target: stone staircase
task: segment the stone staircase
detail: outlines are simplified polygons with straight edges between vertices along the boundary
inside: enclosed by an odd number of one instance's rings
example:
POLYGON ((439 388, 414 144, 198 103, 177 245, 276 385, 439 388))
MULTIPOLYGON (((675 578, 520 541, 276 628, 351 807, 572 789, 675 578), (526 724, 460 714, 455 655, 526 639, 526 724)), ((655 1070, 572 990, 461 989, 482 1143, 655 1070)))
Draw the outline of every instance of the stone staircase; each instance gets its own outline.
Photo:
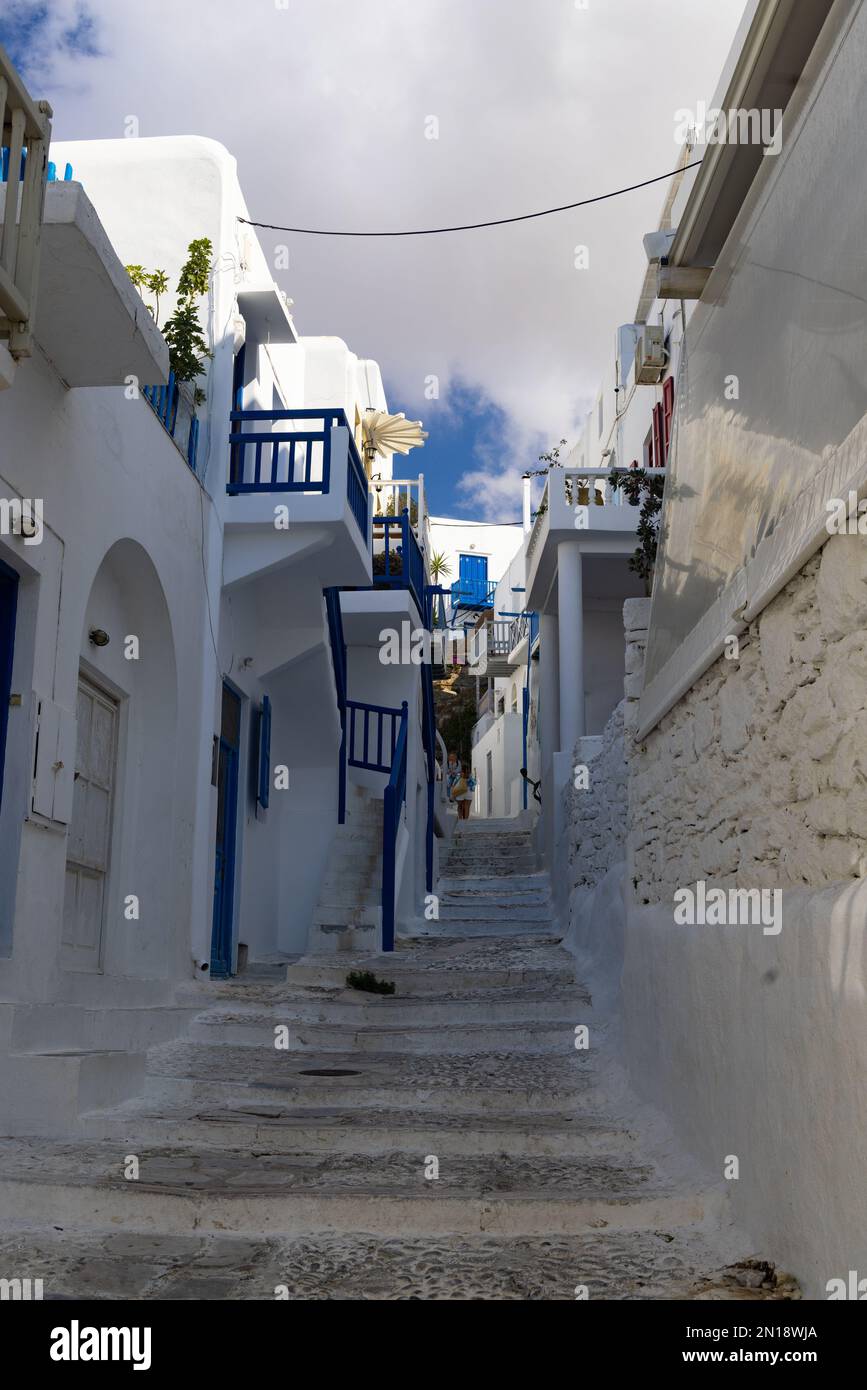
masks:
POLYGON ((643 1130, 637 1110, 607 1061, 606 1027, 557 938, 546 878, 535 870, 527 834, 485 823, 457 830, 440 886, 441 916, 427 937, 401 941, 393 955, 353 956, 348 964, 396 984, 392 996, 346 988, 347 962, 313 954, 268 976, 190 986, 200 1008, 187 1037, 150 1049, 142 1098, 86 1116, 87 1136, 71 1142, 17 1139, 0 1142, 0 1266, 45 1279, 46 1296, 212 1299, 557 1299, 780 1298, 797 1296, 728 1224, 726 1194, 643 1130), (575 1028, 589 1026, 590 1048, 577 1050, 575 1028))
POLYGON ((530 829, 517 829, 513 820, 460 821, 442 857, 441 874, 438 886, 439 920, 430 932, 468 937, 537 935, 558 937, 551 900, 549 874, 538 871, 530 829))
POLYGON ((383 831, 383 801, 351 782, 347 787, 346 822, 335 827, 327 870, 322 885, 309 936, 308 950, 316 954, 374 950, 380 938, 383 831))

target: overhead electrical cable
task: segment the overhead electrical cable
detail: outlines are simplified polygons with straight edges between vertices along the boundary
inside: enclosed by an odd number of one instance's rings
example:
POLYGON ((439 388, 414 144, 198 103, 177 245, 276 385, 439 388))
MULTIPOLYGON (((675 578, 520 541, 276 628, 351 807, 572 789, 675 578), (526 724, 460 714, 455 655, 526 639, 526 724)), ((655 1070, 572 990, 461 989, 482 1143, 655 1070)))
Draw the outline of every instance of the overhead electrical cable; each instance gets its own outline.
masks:
POLYGON ((378 238, 425 236, 481 229, 511 224, 546 217, 615 198, 673 177, 701 164, 702 160, 695 160, 668 172, 622 188, 567 204, 539 211, 508 217, 452 226, 390 231, 360 231, 324 229, 304 227, 292 227, 239 217, 238 221, 253 227, 302 235, 337 237, 378 238))

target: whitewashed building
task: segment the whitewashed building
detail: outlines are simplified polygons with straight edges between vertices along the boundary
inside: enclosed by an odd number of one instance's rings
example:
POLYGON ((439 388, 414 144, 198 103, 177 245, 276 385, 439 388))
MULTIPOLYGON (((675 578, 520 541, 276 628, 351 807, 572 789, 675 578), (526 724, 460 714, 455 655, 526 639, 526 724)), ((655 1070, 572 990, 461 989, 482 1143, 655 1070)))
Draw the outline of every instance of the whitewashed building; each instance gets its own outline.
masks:
POLYGON ((627 698, 604 732, 595 785, 564 797, 565 841, 558 864, 570 887, 571 945, 594 979, 623 1008, 623 1060, 632 1085, 670 1119, 677 1134, 712 1172, 725 1173, 736 1218, 796 1273, 808 1298, 830 1298, 865 1261, 863 1173, 867 1144, 859 1087, 867 1056, 863 969, 867 864, 863 788, 867 630, 864 506, 866 394, 861 362, 865 330, 859 254, 853 243, 865 194, 865 165, 856 144, 838 138, 858 120, 867 84, 867 10, 863 4, 783 6, 751 0, 710 107, 718 111, 769 113, 777 139, 709 143, 700 167, 685 174, 667 200, 642 295, 649 322, 666 323, 679 344, 674 421, 652 602, 626 605, 627 698))
POLYGON ((428 517, 418 478, 392 483, 392 456, 369 445, 364 419, 388 409, 379 370, 335 337, 303 338, 250 226, 233 158, 212 140, 183 138, 75 143, 52 147, 51 158, 68 179, 47 184, 31 356, 6 338, 0 399, 0 482, 6 519, 31 498, 38 502, 39 537, 5 526, 0 541, 5 738, 0 809, 0 861, 5 884, 0 917, 0 1043, 6 1054, 1 1096, 9 1123, 64 1127, 98 1095, 103 1104, 136 1088, 145 1044, 183 1028, 187 1015, 177 992, 189 979, 232 974, 250 963, 361 946, 376 950, 420 917, 436 871, 433 704, 429 665, 382 660, 383 632, 430 625, 428 517), (167 272, 158 324, 168 325, 189 246, 208 241, 207 292, 194 300, 207 354, 197 383, 175 380, 163 334, 124 266, 167 272))

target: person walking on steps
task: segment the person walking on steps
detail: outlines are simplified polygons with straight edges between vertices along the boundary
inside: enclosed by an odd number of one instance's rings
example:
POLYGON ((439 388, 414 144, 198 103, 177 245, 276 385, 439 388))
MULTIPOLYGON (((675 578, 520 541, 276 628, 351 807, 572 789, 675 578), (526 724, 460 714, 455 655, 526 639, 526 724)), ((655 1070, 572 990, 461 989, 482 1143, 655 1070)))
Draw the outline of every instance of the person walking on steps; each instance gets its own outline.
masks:
POLYGON ((457 761, 455 775, 451 776, 451 758, 450 761, 449 797, 456 804, 459 819, 464 820, 469 819, 476 783, 475 779, 471 774, 468 778, 464 772, 463 765, 457 761))

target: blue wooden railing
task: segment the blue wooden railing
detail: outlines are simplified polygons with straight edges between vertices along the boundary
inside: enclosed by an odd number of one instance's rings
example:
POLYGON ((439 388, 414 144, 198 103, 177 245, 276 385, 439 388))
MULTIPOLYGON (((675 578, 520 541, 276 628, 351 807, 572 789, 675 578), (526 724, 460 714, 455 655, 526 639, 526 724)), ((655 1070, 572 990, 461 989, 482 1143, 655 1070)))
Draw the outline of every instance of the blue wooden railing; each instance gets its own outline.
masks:
POLYGON ((426 893, 433 893, 433 851, 436 771, 436 723, 432 668, 432 663, 428 661, 422 664, 421 677, 423 700, 422 723, 422 735, 427 767, 426 848, 426 893))
MULTIPOLYGON (((170 373, 168 384, 142 387, 142 393, 163 426, 172 438, 176 438, 176 431, 178 424, 178 410, 180 399, 180 388, 175 378, 174 373, 170 373)), ((186 459, 192 471, 196 473, 199 432, 199 421, 193 412, 190 417, 188 428, 186 448, 186 459)))
POLYGON ((406 800, 407 768, 408 706, 405 700, 401 706, 399 731, 393 756, 390 777, 384 793, 382 891, 382 951, 389 952, 394 951, 396 851, 401 812, 406 800))
POLYGON ((384 551, 374 553, 373 587, 398 588, 408 588, 414 597, 420 616, 428 627, 424 559, 411 523, 408 510, 404 509, 398 517, 376 517, 374 521, 374 541, 384 540, 384 551), (377 571, 377 563, 382 558, 383 568, 377 571))
POLYGON ((401 711, 393 708, 346 700, 348 739, 348 764, 355 768, 386 773, 391 772, 398 738, 401 711))
MULTIPOLYGON (((9 173, 10 151, 9 147, 4 146, 0 151, 0 183, 8 182, 9 173)), ((57 165, 49 160, 46 177, 48 182, 57 182, 57 165)), ((26 165, 27 153, 26 148, 22 150, 20 164, 20 180, 23 182, 26 165)), ((64 170, 63 181, 71 181, 73 177, 73 168, 71 164, 67 163, 64 170)))
POLYGON ((340 601, 340 588, 330 587, 324 591, 329 632, 341 729, 338 776, 338 824, 344 824, 346 815, 346 756, 347 652, 343 629, 340 601))
POLYGON ((359 769, 390 774, 383 796, 383 838, 381 902, 382 912, 382 950, 394 950, 396 849, 402 807, 406 800, 408 722, 408 705, 405 700, 399 710, 346 699, 344 736, 341 752, 341 762, 359 769))
POLYGON ((348 444, 347 500, 362 537, 367 542, 369 499, 368 481, 343 408, 294 408, 290 409, 231 411, 229 494, 287 492, 328 494, 330 490, 332 429, 338 427, 346 428, 348 444), (293 427, 275 431, 273 425, 282 421, 293 422, 293 427))
POLYGON ((464 580, 457 580, 451 584, 451 597, 453 610, 459 607, 488 609, 494 607, 494 597, 496 589, 496 582, 492 580, 485 580, 476 582, 464 580))

